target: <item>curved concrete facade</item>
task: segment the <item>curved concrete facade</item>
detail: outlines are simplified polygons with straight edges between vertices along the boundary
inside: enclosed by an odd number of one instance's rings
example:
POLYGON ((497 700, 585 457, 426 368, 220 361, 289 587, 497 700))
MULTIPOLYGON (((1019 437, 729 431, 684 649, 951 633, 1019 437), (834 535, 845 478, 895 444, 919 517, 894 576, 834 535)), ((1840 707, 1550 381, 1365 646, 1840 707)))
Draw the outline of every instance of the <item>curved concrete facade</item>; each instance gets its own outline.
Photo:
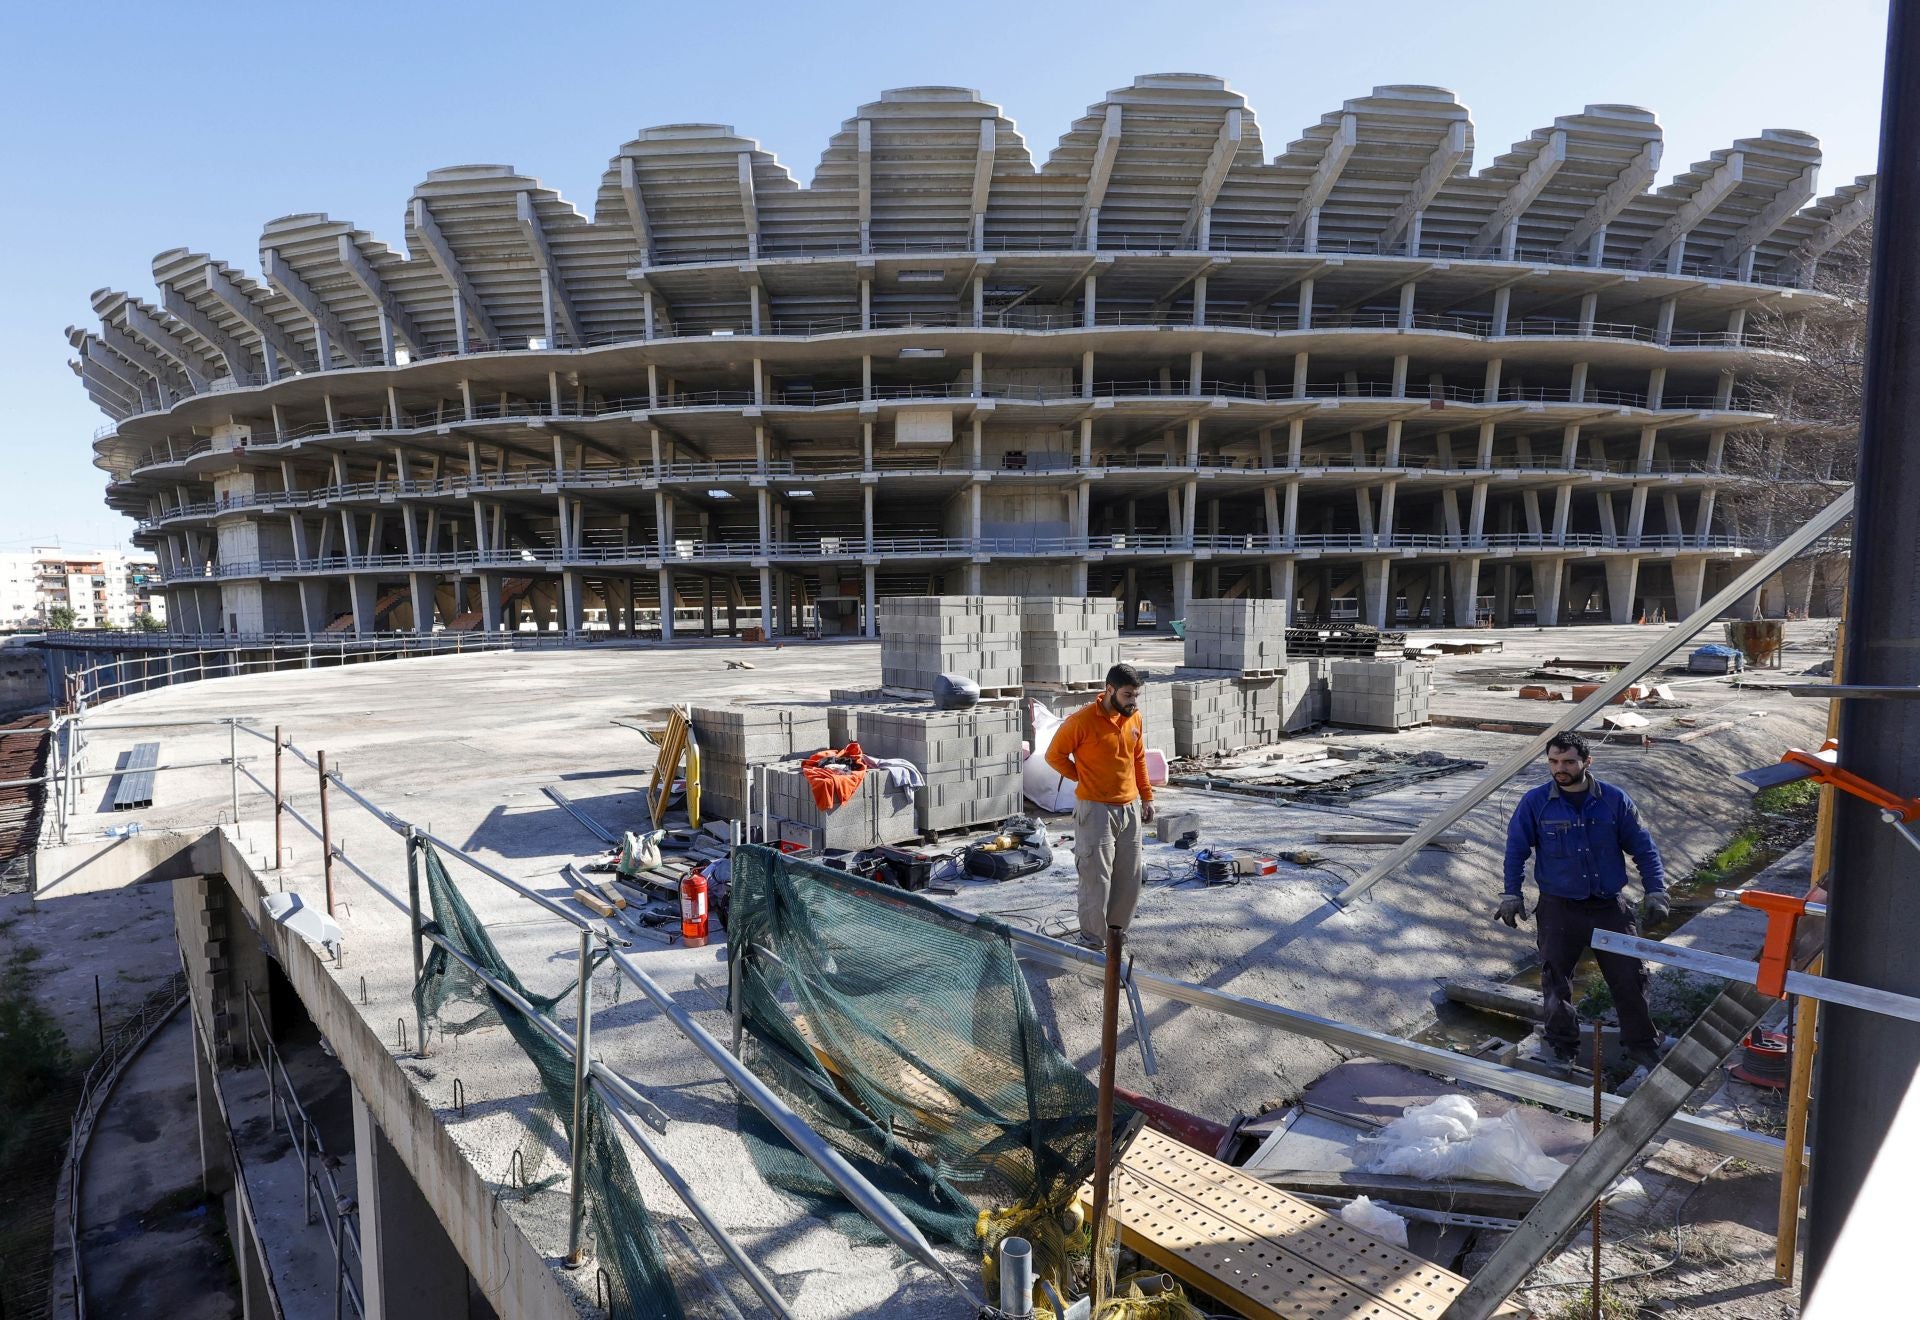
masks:
POLYGON ((142 520, 136 540, 159 551, 176 631, 252 635, 511 628, 636 630, 690 626, 797 631, 822 597, 859 628, 857 600, 897 592, 1108 593, 1177 618, 1190 595, 1270 594, 1309 616, 1448 624, 1686 611, 1723 567, 1750 553, 1715 517, 1725 436, 1766 423, 1742 383, 1771 349, 1748 325, 1754 311, 1806 299, 1819 257, 1871 212, 1871 178, 1816 199, 1817 141, 1784 129, 1736 142, 1657 188, 1662 132, 1649 111, 1602 105, 1560 117, 1476 171, 1469 111, 1441 88, 1385 87, 1345 103, 1274 154, 1245 100, 1214 78, 1145 76, 1092 106, 1040 163, 1002 110, 961 88, 891 90, 842 124, 805 188, 756 143, 719 124, 656 127, 621 147, 603 177, 592 217, 508 166, 434 170, 406 203, 403 252, 326 215, 283 216, 264 227, 258 280, 209 255, 173 249, 154 260, 158 300, 96 292, 97 331, 70 329, 77 375, 113 420, 94 440, 112 506, 142 520))

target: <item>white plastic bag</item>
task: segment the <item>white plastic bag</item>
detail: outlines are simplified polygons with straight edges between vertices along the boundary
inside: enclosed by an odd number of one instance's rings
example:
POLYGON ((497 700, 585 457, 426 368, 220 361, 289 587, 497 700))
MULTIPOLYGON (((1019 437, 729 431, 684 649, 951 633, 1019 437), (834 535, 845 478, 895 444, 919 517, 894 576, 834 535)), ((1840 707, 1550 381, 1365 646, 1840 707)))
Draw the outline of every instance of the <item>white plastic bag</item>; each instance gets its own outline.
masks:
POLYGON ((1032 750, 1022 767, 1022 789, 1024 797, 1042 810, 1060 812, 1074 810, 1075 785, 1052 769, 1046 762, 1046 754, 1055 733, 1062 722, 1060 718, 1035 701, 1031 705, 1034 730, 1032 750))
POLYGON ((1545 1154, 1521 1120, 1519 1109, 1510 1110, 1496 1119, 1481 1117, 1468 1098, 1448 1095, 1426 1105, 1411 1106, 1376 1137, 1362 1139, 1374 1149, 1366 1166, 1370 1171, 1433 1180, 1459 1178, 1506 1182, 1543 1192, 1552 1187, 1568 1166, 1545 1154))
POLYGON ((1408 1247, 1407 1221, 1401 1216, 1376 1205, 1365 1195, 1356 1198, 1341 1209, 1339 1217, 1343 1222, 1399 1247, 1408 1247))

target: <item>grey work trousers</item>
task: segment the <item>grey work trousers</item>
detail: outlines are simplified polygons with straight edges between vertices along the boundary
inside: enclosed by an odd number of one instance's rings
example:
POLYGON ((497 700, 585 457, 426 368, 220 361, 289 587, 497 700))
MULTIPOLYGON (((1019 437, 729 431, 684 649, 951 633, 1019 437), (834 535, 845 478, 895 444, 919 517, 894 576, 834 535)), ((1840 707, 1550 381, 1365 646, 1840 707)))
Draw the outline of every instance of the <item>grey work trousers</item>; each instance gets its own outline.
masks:
POLYGON ((1126 930, 1135 910, 1143 883, 1141 801, 1137 800, 1123 804, 1076 800, 1074 852, 1078 876, 1079 921, 1083 937, 1104 948, 1108 925, 1126 930))

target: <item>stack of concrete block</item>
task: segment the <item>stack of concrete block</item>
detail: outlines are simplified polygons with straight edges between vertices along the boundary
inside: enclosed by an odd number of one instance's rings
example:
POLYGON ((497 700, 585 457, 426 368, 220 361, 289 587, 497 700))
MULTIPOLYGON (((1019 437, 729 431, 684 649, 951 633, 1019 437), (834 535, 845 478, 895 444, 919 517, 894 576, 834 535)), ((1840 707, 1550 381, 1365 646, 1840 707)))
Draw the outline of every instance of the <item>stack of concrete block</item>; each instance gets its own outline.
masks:
POLYGON ((882 646, 882 684, 884 688, 931 693, 940 674, 968 677, 985 691, 1018 689, 1022 684, 1020 603, 1017 597, 992 596, 886 597, 879 602, 879 628, 882 646))
POLYGON ((1018 811, 1021 799, 1020 724, 1016 707, 1011 704, 943 712, 926 706, 852 706, 834 718, 869 757, 904 760, 920 769, 927 783, 914 794, 915 826, 922 833, 998 823, 1018 811))
POLYGON ((1243 598, 1194 600, 1188 603, 1185 622, 1185 664, 1189 668, 1233 675, 1273 673, 1286 663, 1287 602, 1278 600, 1243 598))
MULTIPOLYGON (((1150 680, 1140 691, 1137 703, 1142 718, 1147 747, 1174 754, 1173 701, 1173 682, 1150 680)), ((1022 736, 1031 741, 1034 733, 1030 705, 1035 702, 1062 720, 1096 700, 1099 692, 1074 691, 1070 692, 1028 688, 1020 705, 1022 716, 1022 736)))
POLYGON ((810 785, 799 766, 771 766, 766 773, 770 814, 778 821, 778 838, 813 848, 855 850, 906 841, 916 836, 914 795, 893 789, 885 772, 869 772, 849 799, 831 811, 819 808, 810 785))
POLYGON ((1291 660, 1284 671, 1285 679, 1282 691, 1281 729, 1286 733, 1294 733, 1329 720, 1331 716, 1330 671, 1334 661, 1326 659, 1291 660))
POLYGON ((1432 671, 1415 661, 1336 659, 1330 661, 1331 719, 1334 723, 1381 729, 1401 729, 1429 722, 1432 671))
POLYGON ((702 815, 717 820, 745 820, 751 815, 757 818, 758 803, 749 811, 751 767, 803 758, 832 744, 828 707, 819 705, 763 704, 725 707, 694 707, 691 712, 694 734, 701 751, 702 815))
POLYGON ((1119 603, 1111 599, 1059 596, 1024 597, 1020 603, 1022 672, 1025 684, 1057 687, 1104 685, 1106 673, 1119 662, 1119 603))

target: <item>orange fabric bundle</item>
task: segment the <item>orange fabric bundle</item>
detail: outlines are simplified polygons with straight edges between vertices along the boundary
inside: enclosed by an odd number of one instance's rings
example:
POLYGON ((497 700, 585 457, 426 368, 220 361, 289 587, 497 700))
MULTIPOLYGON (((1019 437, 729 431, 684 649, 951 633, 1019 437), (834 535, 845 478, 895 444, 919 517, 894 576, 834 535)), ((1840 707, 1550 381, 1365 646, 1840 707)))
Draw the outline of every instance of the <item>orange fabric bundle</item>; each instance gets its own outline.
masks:
POLYGON ((868 772, 862 763, 864 755, 856 741, 839 750, 829 749, 812 754, 802 765, 802 772, 809 785, 816 804, 823 811, 834 811, 854 796, 868 772))

